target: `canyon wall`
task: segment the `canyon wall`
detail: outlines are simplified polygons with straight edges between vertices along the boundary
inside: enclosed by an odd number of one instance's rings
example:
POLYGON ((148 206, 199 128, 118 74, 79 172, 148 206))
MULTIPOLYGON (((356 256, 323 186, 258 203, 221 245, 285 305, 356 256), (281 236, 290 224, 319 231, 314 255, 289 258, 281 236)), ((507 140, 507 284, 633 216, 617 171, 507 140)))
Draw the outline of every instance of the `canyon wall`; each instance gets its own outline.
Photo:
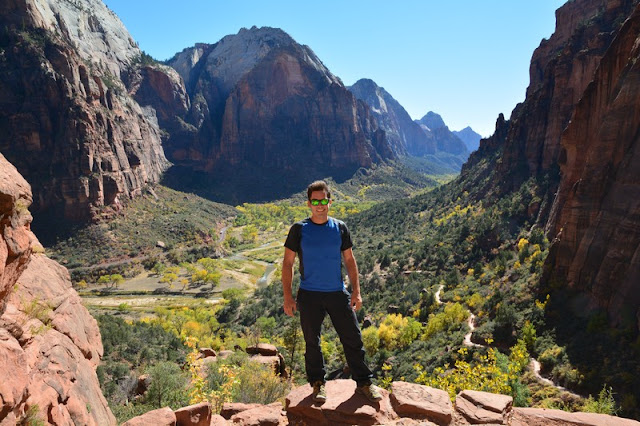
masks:
POLYGON ((10 0, 0 5, 0 73, 4 76, 0 82, 0 150, 18 169, 33 186, 34 200, 33 213, 74 221, 85 221, 97 218, 105 206, 117 203, 119 197, 134 197, 147 182, 157 182, 168 165, 161 144, 161 133, 153 109, 142 107, 129 96, 121 78, 143 55, 118 18, 99 0, 81 0, 70 2, 47 0, 10 0))
POLYGON ((43 250, 37 239, 30 230, 31 216, 28 209, 32 198, 30 186, 12 165, 0 153, 0 229, 0 365, 0 425, 14 425, 22 422, 39 420, 55 425, 116 425, 115 420, 100 389, 96 373, 103 351, 98 324, 82 304, 79 295, 72 289, 69 274, 65 268, 41 254, 43 250))

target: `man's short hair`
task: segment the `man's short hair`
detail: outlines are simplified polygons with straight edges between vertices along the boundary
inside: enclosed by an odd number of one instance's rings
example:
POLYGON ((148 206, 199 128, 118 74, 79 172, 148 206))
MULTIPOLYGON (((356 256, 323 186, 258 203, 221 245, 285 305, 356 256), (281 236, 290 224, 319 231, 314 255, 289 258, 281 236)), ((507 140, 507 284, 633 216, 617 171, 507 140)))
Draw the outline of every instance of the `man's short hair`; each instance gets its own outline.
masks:
POLYGON ((331 196, 329 187, 327 183, 323 180, 317 180, 319 181, 315 181, 308 186, 307 190, 307 194, 308 200, 311 200, 311 196, 312 192, 317 191, 325 191, 328 199, 331 199, 331 196))

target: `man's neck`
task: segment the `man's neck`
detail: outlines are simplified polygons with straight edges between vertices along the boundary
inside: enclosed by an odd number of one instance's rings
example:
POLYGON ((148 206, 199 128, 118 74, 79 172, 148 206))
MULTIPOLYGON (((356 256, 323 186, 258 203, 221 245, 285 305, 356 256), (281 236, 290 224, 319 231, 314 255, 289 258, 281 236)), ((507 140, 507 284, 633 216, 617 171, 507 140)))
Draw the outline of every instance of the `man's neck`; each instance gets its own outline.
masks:
POLYGON ((311 216, 310 219, 313 223, 320 225, 324 224, 328 222, 328 216, 317 217, 315 216, 311 216))

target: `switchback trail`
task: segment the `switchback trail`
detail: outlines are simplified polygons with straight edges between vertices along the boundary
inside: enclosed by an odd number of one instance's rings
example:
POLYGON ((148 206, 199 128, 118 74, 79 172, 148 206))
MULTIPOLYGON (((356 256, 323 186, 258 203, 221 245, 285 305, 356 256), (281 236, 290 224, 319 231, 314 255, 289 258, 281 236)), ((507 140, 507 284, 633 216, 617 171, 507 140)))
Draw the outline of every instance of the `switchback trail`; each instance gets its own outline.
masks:
MULTIPOLYGON (((546 385, 555 387, 557 389, 570 394, 575 397, 584 398, 584 396, 575 393, 562 386, 555 383, 551 380, 542 376, 540 373, 541 365, 535 358, 531 357, 529 367, 534 374, 538 381, 546 385)), ((478 344, 471 341, 471 337, 475 329, 475 315, 469 311, 469 316, 467 321, 470 331, 464 336, 463 345, 469 347, 489 347, 486 345, 478 344)), ((442 304, 440 297, 441 292, 445 286, 440 285, 435 295, 435 300, 438 305, 442 304)))

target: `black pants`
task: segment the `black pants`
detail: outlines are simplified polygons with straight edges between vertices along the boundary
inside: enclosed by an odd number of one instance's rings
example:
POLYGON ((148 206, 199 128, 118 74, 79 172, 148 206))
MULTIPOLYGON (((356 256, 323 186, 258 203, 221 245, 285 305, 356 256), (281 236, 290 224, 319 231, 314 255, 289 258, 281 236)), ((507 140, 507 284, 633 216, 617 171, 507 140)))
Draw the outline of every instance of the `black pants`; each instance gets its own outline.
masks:
POLYGON ((370 383, 373 374, 366 364, 362 338, 355 313, 350 304, 350 295, 346 290, 334 292, 321 292, 299 289, 297 296, 297 303, 300 314, 301 324, 306 344, 305 363, 307 378, 310 383, 325 380, 326 371, 320 345, 321 327, 326 314, 328 313, 340 339, 352 377, 359 386, 370 383))

